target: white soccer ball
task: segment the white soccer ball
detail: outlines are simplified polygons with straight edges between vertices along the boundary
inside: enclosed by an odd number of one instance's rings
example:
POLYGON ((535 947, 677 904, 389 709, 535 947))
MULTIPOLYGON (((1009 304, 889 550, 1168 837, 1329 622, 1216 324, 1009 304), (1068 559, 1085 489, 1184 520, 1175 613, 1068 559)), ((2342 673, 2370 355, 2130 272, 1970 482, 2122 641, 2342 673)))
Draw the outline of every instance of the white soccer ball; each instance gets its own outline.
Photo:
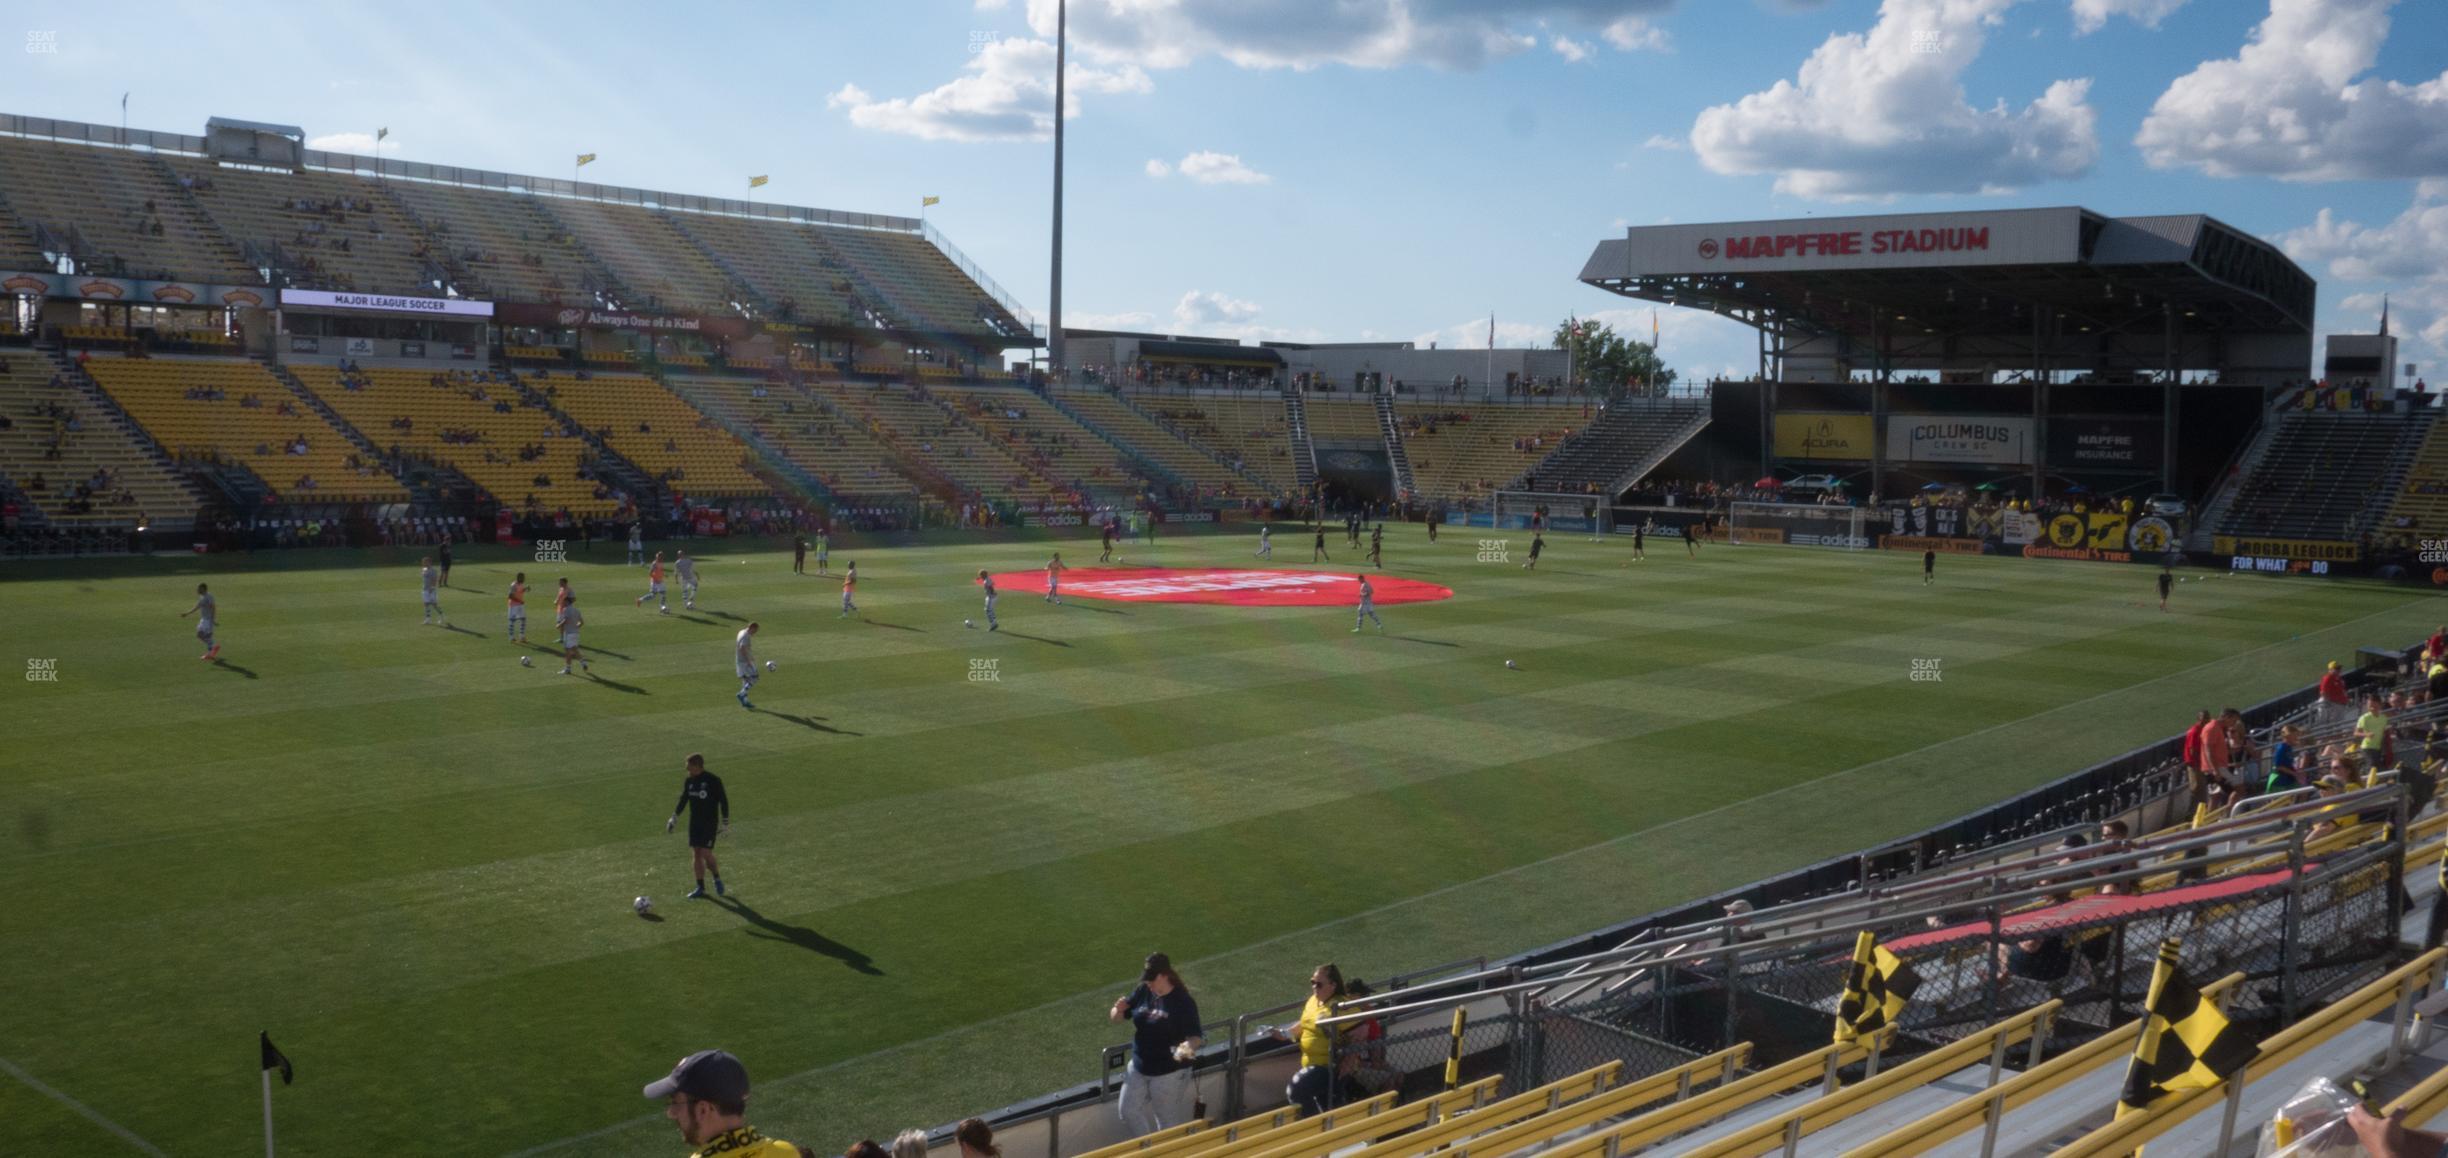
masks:
POLYGON ((764 663, 765 670, 769 672, 775 670, 775 662, 769 660, 764 663))
POLYGON ((522 655, 519 661, 522 667, 532 666, 532 661, 530 656, 522 655))
POLYGON ((633 902, 633 910, 640 915, 644 915, 652 911, 653 903, 650 897, 642 895, 636 897, 633 902))
POLYGON ((1516 669, 1517 666, 1515 661, 1509 659, 1505 661, 1504 666, 1508 669, 1516 669))
POLYGON ((964 619, 964 627, 974 629, 974 620, 964 619))

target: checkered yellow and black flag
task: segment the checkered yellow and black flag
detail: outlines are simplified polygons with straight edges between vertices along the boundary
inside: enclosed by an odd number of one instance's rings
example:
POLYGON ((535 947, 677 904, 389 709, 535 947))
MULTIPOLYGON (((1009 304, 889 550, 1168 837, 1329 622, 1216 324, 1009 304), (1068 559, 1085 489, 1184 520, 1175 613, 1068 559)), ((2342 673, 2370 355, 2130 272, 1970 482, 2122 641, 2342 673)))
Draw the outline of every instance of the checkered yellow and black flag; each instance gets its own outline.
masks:
POLYGON ((1895 1024, 1903 1008, 1922 981, 1907 963, 1876 943, 1874 935, 1866 930, 1859 933, 1844 989, 1840 1000, 1833 1040, 1840 1045, 1864 1037, 1872 1037, 1895 1024))
POLYGON ((2171 937, 2162 944, 2145 1004, 2142 1034, 2129 1066, 2119 1102, 2132 1110, 2146 1110, 2161 1099, 2182 1091, 2212 1088, 2241 1069, 2257 1055, 2259 1045, 2207 1000, 2178 965, 2179 942, 2171 937))

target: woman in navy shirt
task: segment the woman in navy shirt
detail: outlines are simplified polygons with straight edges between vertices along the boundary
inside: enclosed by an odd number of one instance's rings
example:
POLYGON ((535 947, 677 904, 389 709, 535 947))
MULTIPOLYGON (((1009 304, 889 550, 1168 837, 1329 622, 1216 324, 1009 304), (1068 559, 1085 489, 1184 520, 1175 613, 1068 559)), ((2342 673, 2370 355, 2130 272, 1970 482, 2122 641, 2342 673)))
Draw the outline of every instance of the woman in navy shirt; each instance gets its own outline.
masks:
POLYGON ((1131 1057, 1118 1107, 1121 1120, 1134 1137, 1190 1122, 1194 1106, 1192 1057, 1203 1042, 1198 1006, 1163 952, 1147 956, 1140 985, 1111 1006, 1109 1021, 1130 1021, 1134 1027, 1131 1057))

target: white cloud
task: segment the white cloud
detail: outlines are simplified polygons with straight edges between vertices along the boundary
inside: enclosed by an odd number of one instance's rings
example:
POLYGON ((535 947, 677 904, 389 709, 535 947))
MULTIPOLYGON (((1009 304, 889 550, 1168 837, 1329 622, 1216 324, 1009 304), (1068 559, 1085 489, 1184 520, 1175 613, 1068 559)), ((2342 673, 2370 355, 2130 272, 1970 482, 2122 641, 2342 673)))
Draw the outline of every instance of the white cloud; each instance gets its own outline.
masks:
POLYGON ((366 155, 374 154, 379 146, 382 152, 393 153, 400 149, 396 136, 378 141, 376 133, 349 131, 310 137, 305 142, 307 148, 326 151, 366 155))
MULTIPOLYGON (((1102 62, 1126 62, 1150 69, 1179 68, 1208 55, 1248 68, 1312 68, 1333 64, 1382 69, 1414 64, 1466 69, 1534 47, 1538 41, 1522 29, 1545 22, 1599 34, 1620 48, 1657 47, 1663 37, 1640 19, 1672 8, 1674 0, 1351 0, 1334 4, 1306 0, 1073 0, 1069 7, 1069 32, 1074 48, 1102 62)), ((1053 36, 1055 0, 1029 0, 1029 23, 1039 37, 1053 36)))
MULTIPOLYGON (((1445 327, 1423 332, 1412 337, 1413 345, 1425 349, 1433 342, 1439 349, 1486 349, 1489 341, 1489 317, 1483 315, 1445 327)), ((1529 347, 1546 348, 1551 346, 1556 327, 1561 321, 1542 323, 1503 320, 1500 316, 1495 327, 1495 345, 1501 349, 1529 347)))
POLYGON ((983 12, 992 11, 1000 11, 1007 6, 1008 0, 973 0, 973 7, 975 11, 983 12))
POLYGON ((2369 333, 2376 320, 2383 292, 2388 295, 2393 333, 2401 334, 2401 343, 2428 345, 2421 355, 2403 359, 2436 364, 2448 358, 2448 178, 2419 181, 2407 208, 2388 223, 2370 226, 2338 218, 2324 207, 2311 225, 2280 235, 2274 240, 2300 263, 2326 265, 2326 279, 2370 288, 2343 297, 2338 310, 2353 318, 2352 331, 2369 333))
POLYGON ((1247 166, 1238 156, 1211 151, 1199 151, 1187 155, 1177 164, 1178 171, 1186 178, 1204 184, 1263 184, 1271 181, 1271 177, 1247 166))
MULTIPOLYGON (((827 98, 828 107, 846 108, 853 126, 936 141, 1037 140, 1052 136, 1055 47, 1049 42, 1027 39, 1003 39, 984 44, 955 79, 914 97, 879 100, 850 83, 827 98)), ((1149 92, 1153 87, 1144 70, 1128 65, 1106 70, 1072 62, 1068 69, 1065 117, 1076 117, 1081 93, 1149 92)))
POLYGON ((1594 55, 1595 49, 1586 42, 1576 41, 1566 36, 1558 35, 1551 38, 1551 46, 1556 53, 1568 62, 1573 63, 1584 62, 1594 55))
POLYGON ((1671 150, 1683 150, 1687 144, 1680 138, 1665 134, 1652 134, 1643 143, 1643 147, 1648 149, 1671 150))
POLYGON ((2206 61, 2168 86, 2145 119, 2134 141, 2154 168, 2196 168, 2213 176, 2262 175, 2301 181, 2448 175, 2448 71, 2417 83, 2357 78, 2371 69, 2389 32, 2391 0, 2271 0, 2269 14, 2235 58, 2206 61))
POLYGON ((2072 12, 2077 35, 2087 35, 2102 28, 2111 16, 2123 15, 2146 27, 2155 29, 2165 18, 2184 5, 2188 0, 2073 0, 2072 12))
POLYGON ((1608 43, 1623 51, 1667 51, 1670 47, 1666 32, 1640 16, 1626 16, 1608 25, 1601 33, 1608 43))
POLYGON ((1157 179, 1162 179, 1171 175, 1172 169, 1168 163, 1160 159, 1151 158, 1145 162, 1144 170, 1147 176, 1157 179))
POLYGON ((1256 303, 1232 298, 1219 292, 1192 290, 1185 293, 1174 308, 1174 317, 1185 329, 1220 324, 1238 324, 1247 322, 1262 311, 1256 303))
POLYGON ((2001 192, 2086 173, 2097 157, 2096 112, 2087 102, 2088 79, 2059 79, 2019 112, 2001 100, 1984 109, 1969 104, 1961 79, 1979 57, 1987 32, 2017 0, 1884 0, 1877 23, 1866 33, 1832 35, 1802 64, 1797 78, 1700 113, 1690 133, 1692 147, 1709 170, 1730 174, 1775 173, 1778 192, 1813 198, 1848 199, 1908 193, 1978 193, 2001 192))

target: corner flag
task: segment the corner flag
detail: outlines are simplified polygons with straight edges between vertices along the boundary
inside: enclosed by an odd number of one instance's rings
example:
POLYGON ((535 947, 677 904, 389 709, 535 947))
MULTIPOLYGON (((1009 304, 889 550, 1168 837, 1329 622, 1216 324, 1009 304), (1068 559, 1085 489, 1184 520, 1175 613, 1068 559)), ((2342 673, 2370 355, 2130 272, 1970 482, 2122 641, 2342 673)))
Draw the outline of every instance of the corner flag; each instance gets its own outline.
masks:
POLYGON ((292 1084, 294 1073, 292 1063, 269 1041, 268 1032, 260 1034, 261 1069, 265 1071, 278 1070, 283 1084, 292 1084))

